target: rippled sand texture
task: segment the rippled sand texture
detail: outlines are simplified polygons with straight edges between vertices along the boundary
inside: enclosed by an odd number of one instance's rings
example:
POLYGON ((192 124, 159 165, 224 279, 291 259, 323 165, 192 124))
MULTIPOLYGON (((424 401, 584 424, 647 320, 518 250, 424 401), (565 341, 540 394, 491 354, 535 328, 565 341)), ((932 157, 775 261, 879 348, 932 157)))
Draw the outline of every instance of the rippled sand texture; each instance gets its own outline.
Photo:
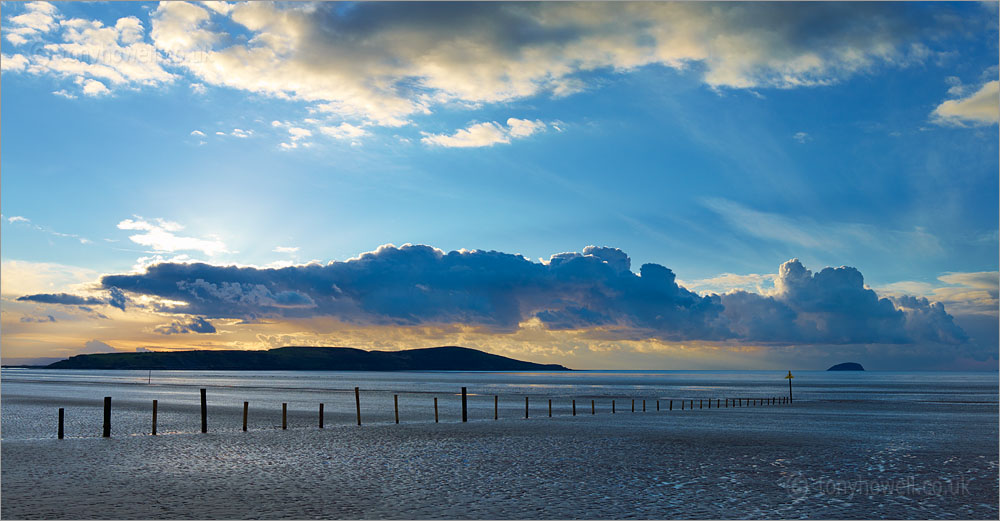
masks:
POLYGON ((303 410, 300 423, 293 428, 162 435, 122 435, 111 438, 5 439, 2 444, 2 518, 801 518, 997 518, 997 406, 925 403, 901 409, 889 403, 815 402, 782 407, 589 415, 589 400, 582 415, 547 418, 541 405, 533 418, 476 419, 465 424, 459 422, 352 425, 345 421, 318 430, 303 410), (871 483, 912 482, 911 488, 877 489, 871 483))

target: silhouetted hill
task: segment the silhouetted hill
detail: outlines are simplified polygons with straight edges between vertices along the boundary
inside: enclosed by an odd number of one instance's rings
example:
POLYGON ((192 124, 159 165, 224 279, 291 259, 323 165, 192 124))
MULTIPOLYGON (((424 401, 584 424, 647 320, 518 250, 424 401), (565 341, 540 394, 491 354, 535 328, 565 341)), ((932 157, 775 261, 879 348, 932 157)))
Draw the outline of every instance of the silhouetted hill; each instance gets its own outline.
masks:
POLYGON ((475 371, 560 371, 569 369, 557 364, 538 364, 491 354, 468 348, 452 346, 394 351, 365 351, 360 349, 341 347, 306 347, 290 346, 261 351, 203 350, 160 352, 116 353, 79 355, 48 365, 50 369, 217 370, 313 370, 350 371, 456 370, 475 371))
POLYGON ((861 364, 851 362, 834 365, 827 370, 830 371, 865 371, 861 364))

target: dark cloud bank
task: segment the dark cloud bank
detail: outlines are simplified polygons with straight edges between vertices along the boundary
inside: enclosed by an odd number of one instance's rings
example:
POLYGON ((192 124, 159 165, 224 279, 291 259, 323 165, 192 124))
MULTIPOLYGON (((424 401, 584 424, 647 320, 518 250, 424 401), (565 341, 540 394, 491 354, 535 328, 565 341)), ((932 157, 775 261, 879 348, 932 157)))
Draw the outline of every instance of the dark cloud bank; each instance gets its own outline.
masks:
MULTIPOLYGON (((603 335, 623 339, 653 338, 676 341, 737 341, 764 344, 964 344, 969 338, 940 304, 912 297, 889 300, 864 287, 862 273, 851 267, 827 268, 812 274, 796 258, 781 265, 773 296, 737 291, 721 295, 701 296, 678 285, 672 270, 657 264, 644 264, 633 274, 629 257, 617 248, 586 247, 582 252, 553 255, 547 263, 532 262, 521 256, 492 251, 440 251, 426 245, 385 246, 347 261, 272 269, 169 263, 149 267, 145 273, 102 277, 103 288, 185 302, 184 306, 159 309, 196 318, 160 327, 162 333, 213 332, 212 318, 239 319, 329 317, 356 324, 406 325, 464 323, 496 332, 516 331, 520 322, 535 317, 551 329, 602 328, 603 335)), ((53 301, 52 296, 34 295, 23 300, 53 301)))
POLYGON ((89 306, 100 305, 109 305, 125 311, 126 305, 130 303, 128 296, 118 288, 112 287, 108 289, 108 296, 104 298, 92 297, 84 297, 76 295, 64 293, 50 294, 38 294, 22 296, 16 299, 19 301, 28 301, 49 304, 74 305, 79 306, 85 311, 91 312, 89 306))

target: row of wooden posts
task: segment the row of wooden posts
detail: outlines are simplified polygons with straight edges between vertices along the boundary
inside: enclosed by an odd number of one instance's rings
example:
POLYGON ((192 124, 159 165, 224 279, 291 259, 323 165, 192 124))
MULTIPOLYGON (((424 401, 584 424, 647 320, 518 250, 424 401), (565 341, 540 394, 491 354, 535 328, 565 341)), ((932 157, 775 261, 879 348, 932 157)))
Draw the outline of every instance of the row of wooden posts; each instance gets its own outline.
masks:
MULTIPOLYGON (((788 404, 792 403, 792 397, 787 397, 714 399, 716 408, 747 407, 788 404)), ((111 437, 111 397, 104 397, 104 408, 103 437, 111 437)), ((208 433, 206 388, 200 390, 201 420, 201 433, 208 433)), ((467 399, 467 387, 461 387, 462 422, 468 422, 467 399)), ((354 387, 357 425, 362 425, 360 395, 359 387, 354 387)), ((58 439, 64 439, 64 408, 58 408, 58 439)), ((152 435, 157 435, 157 414, 158 400, 152 400, 152 435)), ((249 402, 243 401, 242 430, 247 432, 249 402)), ((680 400, 680 410, 694 409, 695 399, 680 400)), ((287 429, 287 403, 282 403, 282 429, 287 429)), ((494 394, 494 420, 499 420, 499 396, 494 394)), ((319 403, 319 428, 324 428, 324 403, 319 403)), ((398 393, 394 397, 395 424, 399 423, 399 410, 398 393)), ((438 398, 433 398, 435 424, 439 422, 438 407, 438 398)), ((529 397, 525 396, 525 419, 529 418, 529 397)), ((596 400, 591 399, 591 414, 596 415, 596 400)), ((572 399, 572 415, 577 416, 576 399, 572 399)), ((616 399, 611 399, 611 413, 616 414, 616 399)), ((552 400, 548 398, 548 416, 552 418, 552 400)), ((667 410, 674 410, 674 400, 667 400, 667 410)), ((698 399, 698 409, 704 409, 706 399, 698 399)), ((631 399, 631 412, 636 412, 636 399, 631 399)), ((641 411, 646 413, 646 399, 641 399, 641 411)), ((661 411, 660 400, 655 400, 656 411, 661 411)), ((707 399, 707 408, 712 409, 712 399, 707 399)))

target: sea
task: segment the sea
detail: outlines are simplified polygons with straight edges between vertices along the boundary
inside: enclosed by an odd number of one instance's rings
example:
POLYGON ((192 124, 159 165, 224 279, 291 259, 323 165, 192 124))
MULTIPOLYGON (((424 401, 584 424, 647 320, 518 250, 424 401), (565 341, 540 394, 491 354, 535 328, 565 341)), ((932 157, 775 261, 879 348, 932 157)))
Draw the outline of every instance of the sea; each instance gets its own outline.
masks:
POLYGON ((381 372, 242 371, 117 371, 4 368, 0 374, 0 518, 343 518, 467 519, 668 518, 972 518, 995 519, 998 514, 998 372, 792 371, 791 392, 786 371, 381 372), (111 398, 111 438, 103 438, 105 396, 111 398), (201 389, 206 395, 206 434, 201 433, 201 389), (64 413, 64 440, 57 439, 58 409, 64 413), (151 435, 153 400, 157 401, 157 436, 151 435), (466 394, 466 423, 462 419, 462 388, 466 394))

